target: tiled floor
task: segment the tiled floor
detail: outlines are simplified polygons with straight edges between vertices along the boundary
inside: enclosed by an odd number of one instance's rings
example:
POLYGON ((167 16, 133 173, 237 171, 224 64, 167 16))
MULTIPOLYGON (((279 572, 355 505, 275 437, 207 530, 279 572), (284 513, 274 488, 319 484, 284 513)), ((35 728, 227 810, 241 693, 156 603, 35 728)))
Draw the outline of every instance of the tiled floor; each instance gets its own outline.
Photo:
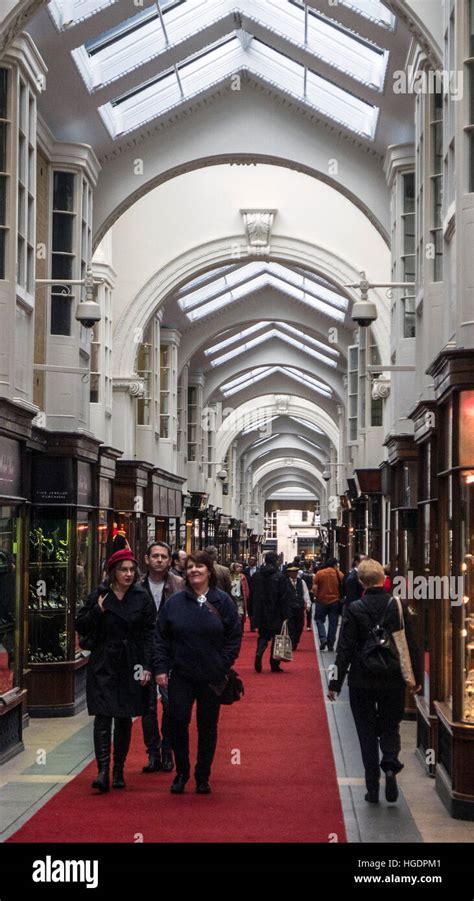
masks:
MULTIPOLYGON (((410 842, 416 844, 427 842, 474 842, 474 823, 451 819, 436 793, 434 780, 427 776, 415 754, 415 723, 406 721, 402 725, 402 757, 405 767, 400 778, 400 797, 397 805, 389 805, 382 801, 377 807, 364 802, 365 786, 358 742, 345 688, 336 703, 327 702, 327 711, 345 819, 348 841, 357 843, 410 842)), ((0 841, 4 841, 12 834, 92 759, 92 719, 84 712, 73 718, 32 719, 24 734, 25 751, 0 767, 0 841)), ((327 669, 334 660, 334 653, 317 653, 324 689, 327 684, 327 669)))

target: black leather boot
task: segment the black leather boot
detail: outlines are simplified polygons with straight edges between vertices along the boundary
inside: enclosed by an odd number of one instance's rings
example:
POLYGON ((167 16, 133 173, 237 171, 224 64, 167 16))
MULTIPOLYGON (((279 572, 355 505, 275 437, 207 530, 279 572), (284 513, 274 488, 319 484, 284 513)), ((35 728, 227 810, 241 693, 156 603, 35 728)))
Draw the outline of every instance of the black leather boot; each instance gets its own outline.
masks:
POLYGON ((149 761, 147 765, 143 767, 142 771, 145 773, 149 773, 163 771, 164 768, 162 762, 161 756, 161 752, 159 750, 156 752, 149 753, 149 761))
POLYGON ((132 729, 132 720, 127 718, 115 718, 114 731, 114 751, 113 774, 112 787, 116 789, 125 788, 124 773, 124 766, 130 745, 132 729))
POLYGON ((173 758, 172 752, 168 750, 162 750, 162 767, 164 772, 169 772, 173 771, 174 767, 173 758))
POLYGON ((101 715, 96 715, 94 722, 94 745, 96 758, 99 772, 92 784, 93 788, 97 789, 102 793, 109 791, 109 778, 111 743, 112 718, 101 715))

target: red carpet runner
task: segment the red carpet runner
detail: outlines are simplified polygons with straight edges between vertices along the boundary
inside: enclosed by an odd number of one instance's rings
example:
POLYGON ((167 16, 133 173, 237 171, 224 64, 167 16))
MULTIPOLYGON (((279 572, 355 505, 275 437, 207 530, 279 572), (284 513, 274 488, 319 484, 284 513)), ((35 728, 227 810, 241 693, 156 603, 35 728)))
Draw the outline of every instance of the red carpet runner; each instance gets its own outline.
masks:
MULTIPOLYGON (((209 797, 194 794, 194 779, 190 780, 183 795, 175 797, 168 792, 174 774, 142 774, 141 769, 146 760, 139 720, 135 721, 132 745, 126 767, 127 789, 99 796, 89 788, 97 767, 92 764, 60 791, 9 840, 16 842, 284 842, 342 842, 346 839, 326 716, 312 633, 306 632, 291 664, 285 664, 286 675, 270 674, 268 650, 264 658, 264 671, 258 675, 252 669, 257 635, 249 633, 247 625, 240 658, 235 667, 244 681, 246 693, 243 700, 221 711, 218 745, 211 779, 212 793, 209 797)), ((192 731, 192 765, 195 760, 194 725, 192 731)))

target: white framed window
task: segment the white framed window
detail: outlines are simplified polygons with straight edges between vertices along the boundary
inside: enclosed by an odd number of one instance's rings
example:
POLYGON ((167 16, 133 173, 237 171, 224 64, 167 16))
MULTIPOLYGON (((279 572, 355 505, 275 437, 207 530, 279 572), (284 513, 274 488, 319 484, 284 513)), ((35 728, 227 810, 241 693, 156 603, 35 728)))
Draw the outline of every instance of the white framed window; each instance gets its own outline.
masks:
POLYGON ((18 213, 17 228, 17 294, 32 306, 35 290, 35 255, 34 251, 35 235, 36 164, 36 102, 35 97, 29 86, 20 75, 18 89, 18 173, 17 206, 18 213))
MULTIPOLYGON (((415 214, 415 172, 409 172, 402 175, 402 203, 401 228, 402 252, 401 256, 402 276, 401 281, 415 282, 416 276, 416 265, 415 244, 416 236, 415 225, 416 221, 415 214)), ((416 327, 415 294, 415 287, 410 287, 405 290, 402 300, 403 308, 404 338, 415 337, 416 327)))
POLYGON ((137 373, 144 383, 144 392, 143 397, 138 397, 137 408, 137 425, 142 426, 150 426, 152 422, 154 375, 154 334, 153 321, 151 321, 144 331, 142 341, 139 346, 137 354, 137 362, 136 369, 137 373))
POLYGON ((187 452, 188 462, 196 462, 198 458, 198 386, 188 386, 187 397, 187 431, 188 435, 187 452))
POLYGON ((443 207, 443 95, 441 90, 437 90, 429 98, 431 110, 430 135, 430 155, 431 209, 431 241, 434 247, 432 274, 433 281, 437 282, 442 280, 443 276, 443 219, 442 215, 443 207))
POLYGON ((162 344, 160 347, 160 438, 171 438, 170 422, 171 404, 171 359, 172 349, 170 345, 162 344))
POLYGON ((357 443, 358 437, 358 386, 359 364, 359 349, 358 345, 353 345, 348 347, 348 382, 347 386, 348 398, 348 403, 347 407, 348 413, 348 443, 357 443))
POLYGON ((0 68, 0 281, 8 278, 7 263, 7 257, 9 230, 9 213, 10 205, 9 198, 10 174, 10 165, 9 150, 11 130, 10 97, 10 71, 6 68, 0 68))
POLYGON ((71 336, 72 332, 72 311, 75 298, 75 294, 70 286, 64 286, 60 279, 77 279, 76 264, 77 260, 76 249, 77 223, 77 175, 73 172, 54 169, 52 174, 53 184, 53 193, 51 253, 51 278, 59 280, 51 289, 50 328, 51 335, 71 336))

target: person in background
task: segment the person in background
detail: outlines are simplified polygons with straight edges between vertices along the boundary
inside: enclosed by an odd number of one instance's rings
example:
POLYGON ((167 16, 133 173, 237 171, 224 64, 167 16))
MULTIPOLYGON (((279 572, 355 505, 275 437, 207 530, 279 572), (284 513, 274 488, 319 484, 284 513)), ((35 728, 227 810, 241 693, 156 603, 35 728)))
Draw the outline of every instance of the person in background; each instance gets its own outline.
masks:
MULTIPOLYGON (((374 625, 383 621, 384 628, 393 633, 400 629, 398 605, 383 589, 385 575, 382 565, 373 559, 366 559, 359 564, 358 576, 364 588, 364 596, 346 607, 335 663, 335 677, 329 681, 328 699, 334 701, 340 692, 349 667, 349 699, 359 739, 364 767, 367 792, 364 799, 369 803, 379 803, 380 769, 386 774, 385 797, 388 802, 395 802, 398 797, 397 774, 404 768, 398 759, 401 747, 400 734, 400 725, 404 712, 406 686, 399 669, 389 676, 375 676, 364 671, 361 651, 374 625), (379 756, 379 743, 382 754, 381 762, 379 756)), ((422 667, 408 608, 404 603, 404 625, 414 673, 417 685, 412 687, 413 694, 421 690, 422 667)))
POLYGON ((239 563, 232 563, 230 568, 231 580, 231 596, 237 607, 243 631, 247 613, 247 605, 249 594, 249 588, 247 580, 243 572, 243 566, 239 563))
MULTIPOLYGON (((169 772, 173 770, 173 765, 170 734, 169 729, 169 710, 167 690, 165 686, 159 691, 162 705, 162 736, 160 737, 158 718, 157 687, 153 678, 148 685, 149 702, 147 711, 142 717, 142 724, 143 736, 149 759, 148 764, 143 767, 143 772, 148 773, 162 771, 169 772)), ((145 562, 147 569, 147 573, 142 582, 154 602, 157 616, 164 603, 174 594, 184 588, 184 580, 170 571, 171 563, 171 548, 165 542, 157 541, 150 545, 145 556, 145 562)))
POLYGON ((318 570, 313 579, 313 595, 316 601, 315 616, 320 642, 320 651, 327 647, 329 651, 333 650, 336 637, 340 606, 342 575, 338 570, 338 561, 334 558, 329 558, 324 567, 318 570), (328 633, 326 636, 325 621, 328 617, 328 633))
POLYGON ((173 552, 171 558, 172 562, 170 570, 172 574, 184 579, 185 577, 185 572, 187 555, 186 551, 181 549, 173 552))
POLYGON ((299 565, 294 563, 287 566, 286 575, 288 579, 288 601, 289 607, 288 628, 293 651, 297 649, 304 626, 305 609, 311 608, 311 603, 308 588, 300 574, 299 565))
POLYGON ((342 584, 342 588, 344 599, 344 604, 347 605, 361 598, 363 593, 363 587, 358 577, 358 567, 361 561, 366 559, 365 555, 357 554, 353 557, 352 568, 344 576, 342 584))
POLYGON ((125 788, 124 767, 130 744, 133 717, 144 715, 147 706, 148 693, 145 689, 151 679, 154 629, 156 610, 148 592, 138 581, 137 562, 131 550, 123 549, 112 554, 107 563, 108 579, 92 592, 77 616, 75 626, 78 633, 93 644, 87 667, 86 688, 88 712, 94 716, 94 745, 99 774, 91 785, 102 793, 109 791, 109 776, 111 752, 112 726, 114 721, 113 747, 114 753, 112 788, 125 788), (137 672, 142 674, 136 679, 137 672))
POLYGON ((206 553, 211 557, 216 575, 217 581, 217 587, 226 592, 230 597, 232 588, 231 583, 231 577, 229 568, 218 563, 217 560, 217 548, 214 546, 209 546, 205 548, 206 553))
POLYGON ((392 592, 392 581, 390 565, 386 564, 384 567, 384 573, 385 575, 383 588, 386 593, 391 594, 392 592))
POLYGON ((250 599, 252 610, 253 624, 258 630, 258 636, 255 663, 255 672, 262 673, 262 658, 268 643, 272 643, 271 647, 270 666, 273 673, 286 672, 282 668, 278 659, 273 658, 274 637, 280 632, 284 621, 288 619, 289 613, 288 580, 284 573, 279 571, 277 554, 269 551, 265 556, 265 563, 252 578, 250 589, 250 599))
POLYGON ((313 577, 313 569, 311 560, 307 559, 304 564, 304 569, 301 576, 308 589, 310 604, 306 606, 306 630, 311 631, 312 606, 314 599, 312 591, 313 577))
POLYGON ((254 555, 249 557, 248 565, 243 569, 243 573, 247 579, 250 585, 250 580, 257 571, 258 569, 257 563, 257 559, 254 555))
POLYGON ((242 632, 236 607, 231 598, 217 587, 213 562, 205 551, 198 551, 188 556, 186 568, 186 588, 169 599, 160 611, 156 625, 154 667, 156 682, 160 689, 168 686, 171 735, 177 773, 170 790, 174 794, 182 794, 190 777, 189 730, 193 704, 197 704, 198 752, 195 770, 196 793, 210 794, 209 779, 217 742, 217 730, 220 708, 220 699, 209 684, 222 682, 239 654, 242 638, 242 632))

